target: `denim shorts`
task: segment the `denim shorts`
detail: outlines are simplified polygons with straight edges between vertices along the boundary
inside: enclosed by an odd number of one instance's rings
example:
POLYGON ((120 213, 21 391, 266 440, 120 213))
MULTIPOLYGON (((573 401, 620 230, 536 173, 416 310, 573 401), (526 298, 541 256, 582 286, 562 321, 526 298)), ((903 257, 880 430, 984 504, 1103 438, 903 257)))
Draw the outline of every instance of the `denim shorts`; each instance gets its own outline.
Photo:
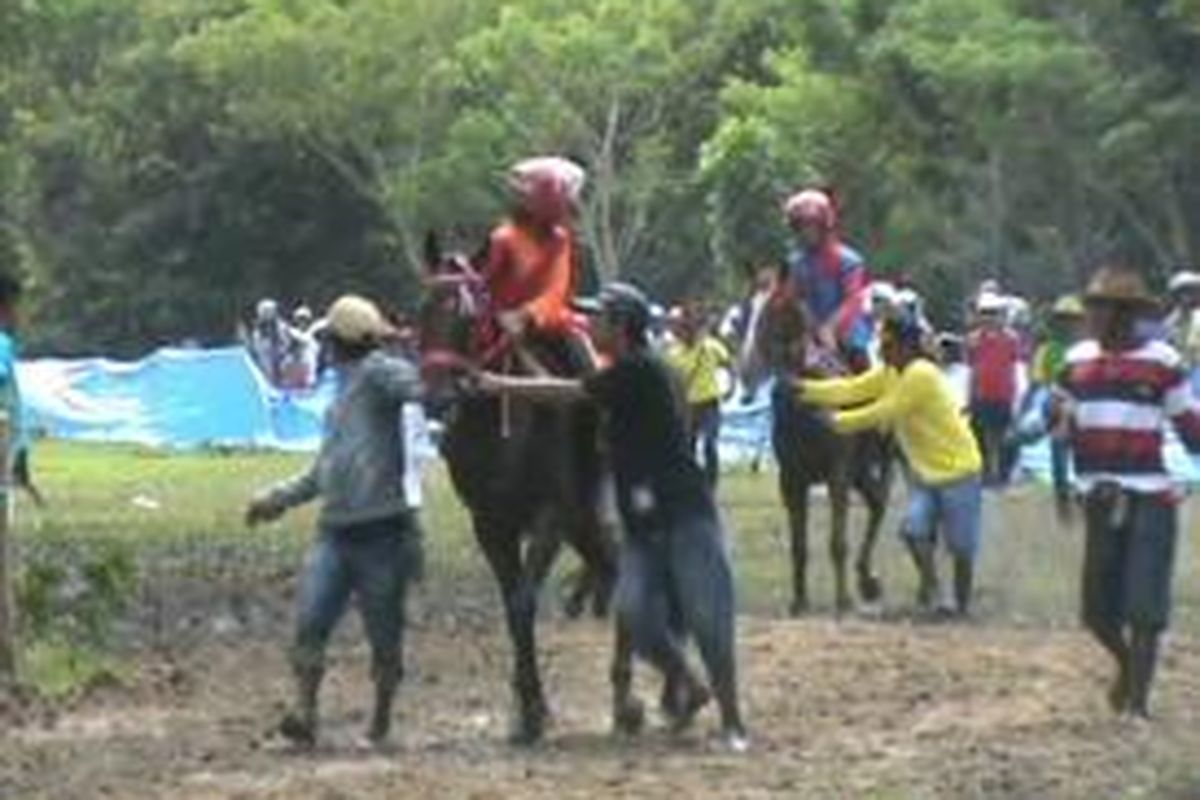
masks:
POLYGON ((904 536, 914 540, 929 540, 937 534, 939 526, 947 546, 954 555, 974 561, 978 555, 982 530, 982 482, 980 476, 974 475, 952 483, 936 486, 923 483, 914 476, 909 487, 909 501, 904 524, 904 536))

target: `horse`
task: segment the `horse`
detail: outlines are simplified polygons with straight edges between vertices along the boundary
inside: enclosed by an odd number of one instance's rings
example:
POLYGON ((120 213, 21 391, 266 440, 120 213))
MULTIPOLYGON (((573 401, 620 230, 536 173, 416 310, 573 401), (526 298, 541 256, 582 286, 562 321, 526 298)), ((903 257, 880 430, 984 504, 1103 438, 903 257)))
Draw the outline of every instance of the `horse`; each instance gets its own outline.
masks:
POLYGON ((846 371, 834 357, 814 345, 810 332, 813 326, 803 300, 785 285, 775 290, 750 334, 754 364, 743 365, 746 372, 753 374, 755 365, 767 370, 777 378, 772 397, 772 445, 779 467, 779 488, 789 519, 793 580, 792 616, 799 616, 808 610, 807 572, 808 552, 808 513, 811 486, 824 484, 828 487, 831 515, 830 555, 833 563, 838 613, 853 608, 847 577, 847 519, 851 488, 861 497, 868 511, 867 527, 855 560, 858 593, 863 602, 874 603, 882 597, 882 584, 872 569, 873 554, 888 501, 893 474, 891 445, 886 436, 873 432, 841 436, 832 430, 822 416, 797 401, 791 385, 796 378, 826 377, 846 371))
MULTIPOLYGON (((598 411, 586 403, 557 407, 520 400, 489 397, 470 390, 469 374, 481 368, 541 370, 540 362, 525 345, 502 334, 481 349, 477 334, 487 307, 479 274, 470 258, 443 254, 435 235, 426 240, 427 287, 419 315, 420 348, 429 401, 445 426, 440 446, 454 489, 470 513, 474 535, 499 585, 514 655, 512 684, 518 711, 511 737, 515 743, 531 744, 542 738, 549 716, 538 665, 535 627, 538 594, 565 540, 582 558, 587 583, 575 593, 594 591, 597 613, 606 607, 616 580, 616 536, 601 509, 603 471, 597 435, 598 411)), ((635 732, 642 725, 643 707, 632 695, 632 646, 627 632, 618 624, 611 671, 614 723, 620 731, 635 732)))

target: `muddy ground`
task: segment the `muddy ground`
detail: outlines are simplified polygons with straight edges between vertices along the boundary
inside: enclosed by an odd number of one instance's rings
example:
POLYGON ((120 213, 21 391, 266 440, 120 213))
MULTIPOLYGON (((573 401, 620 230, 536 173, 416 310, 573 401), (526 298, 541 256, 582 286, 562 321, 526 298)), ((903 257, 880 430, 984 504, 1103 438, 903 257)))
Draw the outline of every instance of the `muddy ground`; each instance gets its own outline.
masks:
MULTIPOLYGON (((427 597, 414 613, 409 678, 397 710, 398 728, 389 752, 369 752, 356 745, 369 700, 366 655, 354 623, 340 633, 324 698, 326 721, 320 751, 306 756, 280 750, 270 732, 289 690, 283 654, 285 627, 250 637, 208 637, 186 652, 141 654, 126 685, 105 688, 57 713, 10 704, 0 736, 0 797, 6 798, 360 798, 759 798, 1163 798, 1200 799, 1200 640, 1181 636, 1171 640, 1157 699, 1159 718, 1152 725, 1113 718, 1103 703, 1107 667, 1078 631, 1019 630, 984 621, 965 625, 923 624, 904 620, 743 618, 741 654, 753 749, 743 756, 722 753, 712 738, 714 718, 707 712, 693 732, 677 739, 654 727, 636 741, 609 735, 607 672, 609 633, 603 622, 546 621, 541 650, 557 721, 544 745, 528 750, 506 744, 508 647, 497 621, 487 611, 468 615, 434 612, 427 597)), ((643 676, 642 696, 652 698, 655 687, 643 676)))

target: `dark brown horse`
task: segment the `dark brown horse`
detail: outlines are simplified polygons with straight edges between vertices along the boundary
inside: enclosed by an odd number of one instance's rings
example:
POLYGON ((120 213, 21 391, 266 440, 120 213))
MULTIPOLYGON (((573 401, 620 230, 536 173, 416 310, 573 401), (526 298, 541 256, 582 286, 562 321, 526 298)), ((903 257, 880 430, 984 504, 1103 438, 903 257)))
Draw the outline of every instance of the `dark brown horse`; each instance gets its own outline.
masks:
POLYGON ((802 301, 786 288, 778 289, 761 313, 753 338, 756 366, 760 372, 765 369, 777 379, 772 398, 772 443, 779 467, 780 490, 789 518, 793 567, 793 599, 790 611, 796 616, 807 611, 808 516, 811 486, 825 484, 828 488, 831 517, 830 553, 834 569, 837 609, 844 612, 853 606, 847 580, 847 524, 850 490, 856 490, 868 510, 868 523, 855 562, 859 597, 868 603, 878 601, 883 589, 872 568, 873 553, 888 501, 893 472, 890 443, 879 433, 836 435, 824 416, 796 401, 791 385, 799 377, 827 377, 842 371, 841 366, 812 343, 810 319, 802 301))
MULTIPOLYGON (((427 390, 445 424, 441 447, 456 492, 468 508, 476 538, 499 584, 515 658, 513 684, 518 710, 513 739, 527 744, 542 737, 548 714, 537 658, 535 622, 539 592, 564 540, 580 555, 601 607, 606 605, 616 578, 615 535, 601 511, 602 464, 598 448, 596 410, 584 404, 563 407, 490 397, 473 393, 455 378, 475 368, 529 370, 531 347, 502 338, 482 346, 477 340, 478 322, 484 310, 478 275, 470 261, 462 257, 444 257, 434 237, 426 245, 429 286, 420 316, 421 345, 427 390)), ((614 720, 621 730, 639 727, 643 711, 631 693, 631 648, 623 631, 618 631, 611 676, 614 687, 614 720)))

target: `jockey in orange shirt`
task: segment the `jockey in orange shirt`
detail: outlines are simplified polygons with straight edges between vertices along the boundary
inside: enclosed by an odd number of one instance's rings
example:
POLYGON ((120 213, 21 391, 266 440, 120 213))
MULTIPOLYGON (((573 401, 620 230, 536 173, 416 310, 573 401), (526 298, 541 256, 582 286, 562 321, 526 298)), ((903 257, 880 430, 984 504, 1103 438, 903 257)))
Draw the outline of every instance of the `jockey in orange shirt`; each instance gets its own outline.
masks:
POLYGON ((531 344, 539 356, 550 356, 552 369, 576 372, 588 366, 587 345, 582 320, 570 309, 577 279, 577 244, 570 224, 573 208, 578 201, 586 175, 582 168, 570 161, 555 156, 523 160, 510 171, 510 182, 516 201, 509 218, 490 233, 484 276, 499 327, 519 344, 531 344))

